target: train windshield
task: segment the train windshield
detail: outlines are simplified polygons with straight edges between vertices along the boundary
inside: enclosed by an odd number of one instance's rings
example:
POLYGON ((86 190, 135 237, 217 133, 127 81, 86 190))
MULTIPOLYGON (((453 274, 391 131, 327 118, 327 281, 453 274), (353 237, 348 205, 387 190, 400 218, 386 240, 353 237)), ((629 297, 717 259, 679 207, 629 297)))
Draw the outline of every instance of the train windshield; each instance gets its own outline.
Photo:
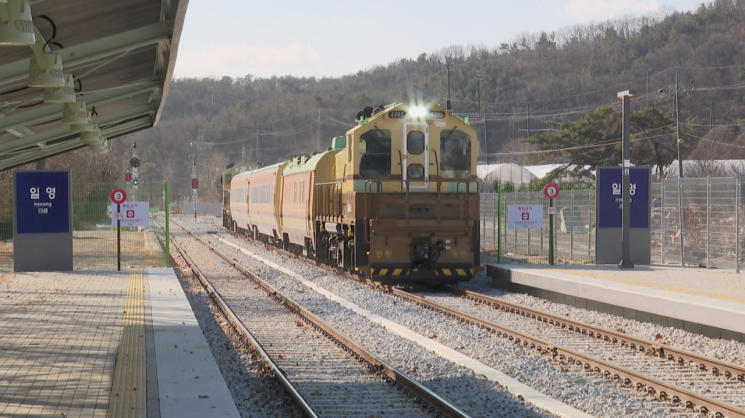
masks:
POLYGON ((363 178, 388 178, 391 174, 391 131, 384 129, 373 129, 360 136, 360 142, 359 147, 361 155, 360 164, 360 176, 363 178))
POLYGON ((446 129, 442 131, 440 136, 441 150, 441 154, 440 175, 444 178, 467 178, 471 176, 471 137, 463 131, 456 128, 451 130, 446 129))

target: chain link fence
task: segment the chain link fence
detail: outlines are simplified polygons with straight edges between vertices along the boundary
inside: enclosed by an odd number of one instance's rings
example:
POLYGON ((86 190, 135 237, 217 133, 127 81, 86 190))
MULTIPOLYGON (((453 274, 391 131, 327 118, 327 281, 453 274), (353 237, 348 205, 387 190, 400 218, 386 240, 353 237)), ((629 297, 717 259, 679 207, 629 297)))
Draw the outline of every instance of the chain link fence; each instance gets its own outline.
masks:
MULTIPOLYGON (((539 229, 520 229, 508 228, 507 219, 507 210, 509 205, 543 205, 548 208, 550 202, 541 191, 514 192, 510 191, 501 193, 501 199, 498 193, 482 193, 481 198, 481 209, 482 219, 481 244, 483 250, 495 252, 498 247, 497 236, 500 229, 502 240, 502 255, 511 261, 545 264, 549 263, 549 216, 544 214, 543 227, 539 229), (497 212, 501 201, 501 217, 497 212)), ((582 188, 563 188, 553 203, 557 213, 554 217, 554 257, 556 263, 589 263, 594 261, 595 251, 595 239, 594 230, 596 203, 594 189, 582 188)))
MULTIPOLYGON (((742 260, 742 178, 721 178, 671 179, 652 184, 651 230, 651 255, 653 263, 735 269, 739 271, 742 260)), ((498 247, 497 237, 500 223, 502 255, 506 260, 539 264, 548 264, 549 219, 545 214, 542 229, 512 229, 507 227, 507 205, 532 204, 550 205, 548 200, 540 191, 510 192, 500 193, 482 193, 481 198, 481 246, 485 252, 496 252, 498 247)), ((554 203, 558 213, 554 216, 554 255, 556 263, 593 263, 595 258, 596 190, 592 189, 564 189, 554 203)))
MULTIPOLYGON (((131 187, 123 187, 117 184, 99 183, 72 183, 73 269, 98 268, 115 268, 117 264, 116 228, 111 226, 111 207, 110 192, 116 188, 124 188, 128 193, 128 201, 149 201, 151 215, 164 211, 164 183, 140 183, 136 191, 131 187)), ((151 216, 150 227, 141 227, 121 228, 121 266, 144 267, 162 267, 166 265, 165 254, 162 247, 163 231, 159 224, 154 221, 151 216)), ((13 272, 13 199, 12 184, 4 184, 0 189, 0 271, 13 272)))

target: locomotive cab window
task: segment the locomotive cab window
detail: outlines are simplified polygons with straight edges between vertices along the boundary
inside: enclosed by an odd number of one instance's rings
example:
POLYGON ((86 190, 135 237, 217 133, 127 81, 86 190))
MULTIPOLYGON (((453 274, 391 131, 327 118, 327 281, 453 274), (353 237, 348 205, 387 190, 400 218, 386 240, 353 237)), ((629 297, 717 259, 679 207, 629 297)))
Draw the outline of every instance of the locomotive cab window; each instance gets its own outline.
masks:
POLYGON ((360 140, 359 147, 361 155, 360 164, 360 176, 363 178, 388 178, 391 174, 391 130, 373 129, 360 136, 360 140))
POLYGON ((410 131, 407 136, 407 151, 409 154, 418 155, 423 153, 425 149, 425 136, 423 132, 419 131, 410 131))
POLYGON ((440 136, 441 150, 441 161, 440 168, 441 176, 445 178, 467 178, 471 176, 471 139, 469 135, 459 129, 455 128, 451 130, 446 129, 442 131, 440 136))

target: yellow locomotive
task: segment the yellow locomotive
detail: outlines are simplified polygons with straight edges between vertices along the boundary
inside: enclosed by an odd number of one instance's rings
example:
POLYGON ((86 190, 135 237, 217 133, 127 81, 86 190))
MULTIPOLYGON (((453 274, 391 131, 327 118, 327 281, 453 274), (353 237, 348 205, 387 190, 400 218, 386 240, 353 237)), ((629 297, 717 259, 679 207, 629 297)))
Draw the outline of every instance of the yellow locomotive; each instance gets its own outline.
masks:
POLYGON ((468 121, 437 105, 422 106, 405 103, 366 109, 358 114, 357 125, 343 136, 337 137, 326 151, 234 175, 230 184, 231 191, 225 226, 317 260, 380 281, 416 281, 455 282, 469 279, 479 268, 479 198, 476 181, 477 145, 476 131, 470 127, 468 121))

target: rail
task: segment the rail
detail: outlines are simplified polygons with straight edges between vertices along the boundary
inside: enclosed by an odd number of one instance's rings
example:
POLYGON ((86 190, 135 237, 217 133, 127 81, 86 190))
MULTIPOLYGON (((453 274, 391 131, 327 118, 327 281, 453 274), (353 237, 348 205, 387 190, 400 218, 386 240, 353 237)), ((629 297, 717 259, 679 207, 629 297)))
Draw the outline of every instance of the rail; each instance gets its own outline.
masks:
MULTIPOLYGON (((543 340, 454 309, 450 308, 400 289, 393 288, 392 293, 425 307, 442 312, 450 316, 495 332, 500 336, 508 339, 513 342, 535 350, 542 355, 548 355, 581 367, 585 370, 600 373, 607 377, 612 377, 628 386, 636 382, 637 389, 659 394, 662 398, 678 399, 682 403, 699 407, 715 414, 715 416, 745 418, 745 411, 737 407, 689 390, 591 356, 543 340)), ((512 305, 496 300, 489 302, 491 298, 471 292, 467 292, 471 297, 480 299, 502 309, 513 310, 522 316, 535 317, 542 321, 559 327, 567 322, 564 318, 548 319, 551 315, 538 311, 528 313, 529 309, 512 305)), ((464 294, 451 287, 446 287, 458 295, 464 294)), ((596 334, 595 338, 604 338, 604 335, 596 334)), ((729 367, 731 373, 737 366, 729 367)), ((581 328, 586 330, 587 326, 583 324, 581 328)), ((653 347, 647 342, 646 347, 653 347)), ((622 337, 628 339, 627 334, 622 337)), ((682 350, 677 351, 682 354, 682 350)))
MULTIPOLYGON (((421 384, 407 376, 362 347, 311 312, 289 298, 243 266, 194 234, 181 225, 177 224, 182 229, 221 258, 250 278, 276 299, 283 305, 296 312, 333 339, 343 345, 360 358, 364 360, 383 375, 410 391, 444 415, 451 418, 471 418, 469 416, 421 384)), ((229 317, 240 325, 239 329, 244 335, 251 336, 249 332, 206 278, 197 269, 196 265, 191 262, 193 270, 199 272, 199 278, 205 285, 212 296, 219 299, 219 303, 229 317)), ((300 398, 296 400, 301 402, 308 408, 300 407, 310 417, 317 417, 315 413, 285 377, 282 372, 264 352, 271 363, 275 378, 279 376, 290 386, 289 390, 300 398)), ((260 347, 260 343, 251 337, 251 344, 260 347)), ((187 257, 182 248, 177 247, 186 261, 187 257)))

